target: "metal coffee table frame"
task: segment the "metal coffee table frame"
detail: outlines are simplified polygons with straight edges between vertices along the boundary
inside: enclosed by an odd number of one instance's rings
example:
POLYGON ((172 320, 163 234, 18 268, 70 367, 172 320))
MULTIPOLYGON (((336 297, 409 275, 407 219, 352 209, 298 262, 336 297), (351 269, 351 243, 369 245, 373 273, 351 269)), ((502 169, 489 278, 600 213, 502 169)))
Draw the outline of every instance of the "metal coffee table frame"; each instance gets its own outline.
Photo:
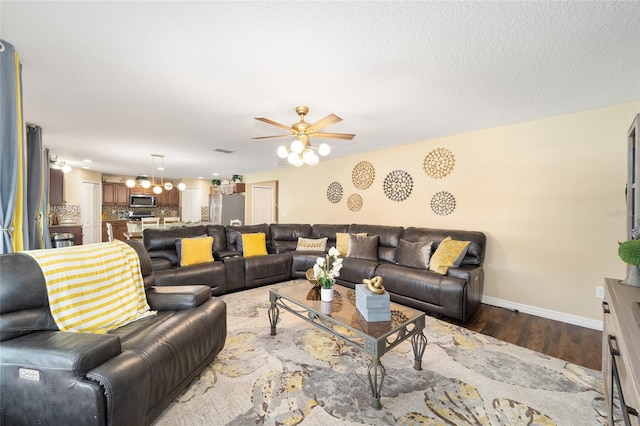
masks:
POLYGON ((322 302, 318 300, 314 300, 312 287, 307 281, 304 281, 270 289, 269 293, 270 305, 268 312, 271 328, 271 335, 276 335, 276 327, 279 320, 280 308, 293 314, 351 345, 363 351, 372 358, 368 370, 368 377, 372 395, 372 406, 377 409, 381 408, 380 400, 382 387, 386 373, 380 359, 384 354, 406 340, 411 338, 414 355, 414 369, 422 370, 422 358, 427 344, 427 340, 423 332, 425 324, 425 313, 391 302, 391 310, 402 312, 404 321, 395 321, 386 325, 379 323, 363 323, 372 325, 374 329, 367 332, 363 324, 352 320, 348 323, 338 316, 322 312, 322 304, 332 303, 331 308, 336 307, 336 295, 343 299, 342 304, 347 305, 345 311, 347 315, 354 311, 351 317, 358 315, 356 307, 352 305, 351 301, 355 302, 355 291, 339 285, 334 286, 334 302, 322 302), (349 334, 336 331, 335 326, 343 327, 348 330, 349 334))

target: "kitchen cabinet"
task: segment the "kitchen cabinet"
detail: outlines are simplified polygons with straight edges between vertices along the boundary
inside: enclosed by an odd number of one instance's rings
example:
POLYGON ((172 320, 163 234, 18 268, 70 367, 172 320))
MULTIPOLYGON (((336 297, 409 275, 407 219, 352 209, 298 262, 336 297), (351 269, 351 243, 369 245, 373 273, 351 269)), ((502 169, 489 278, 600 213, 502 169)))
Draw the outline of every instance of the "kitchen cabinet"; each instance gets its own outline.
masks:
POLYGON ((132 189, 131 189, 130 193, 134 195, 138 194, 139 195, 156 195, 153 191, 153 187, 148 188, 144 188, 140 186, 138 186, 132 189))
POLYGON ((103 205, 112 205, 123 206, 127 207, 129 204, 129 188, 125 184, 104 182, 103 185, 103 205))
POLYGON ((164 190, 158 197, 158 206, 177 206, 179 203, 178 189, 174 187, 172 190, 164 190))
POLYGON ((102 241, 106 242, 108 239, 107 228, 106 226, 107 222, 111 223, 113 231, 114 238, 123 241, 127 240, 123 233, 127 232, 127 220, 115 220, 111 221, 102 221, 102 241))
POLYGON ((50 169, 49 188, 49 205, 60 205, 64 204, 64 174, 62 170, 56 169, 50 169))
POLYGON ((82 227, 78 225, 61 225, 59 226, 49 226, 50 235, 53 235, 55 233, 72 233, 74 236, 74 245, 83 245, 82 232, 82 227))

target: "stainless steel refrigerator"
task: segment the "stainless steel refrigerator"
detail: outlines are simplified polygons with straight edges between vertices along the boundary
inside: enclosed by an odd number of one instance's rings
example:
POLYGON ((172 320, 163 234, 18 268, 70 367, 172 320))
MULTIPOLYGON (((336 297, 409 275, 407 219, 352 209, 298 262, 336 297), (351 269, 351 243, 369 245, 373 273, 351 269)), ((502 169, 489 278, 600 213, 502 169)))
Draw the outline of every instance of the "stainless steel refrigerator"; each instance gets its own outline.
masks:
POLYGON ((225 194, 219 193, 209 195, 209 222, 226 226, 231 225, 244 225, 245 197, 243 193, 225 194))

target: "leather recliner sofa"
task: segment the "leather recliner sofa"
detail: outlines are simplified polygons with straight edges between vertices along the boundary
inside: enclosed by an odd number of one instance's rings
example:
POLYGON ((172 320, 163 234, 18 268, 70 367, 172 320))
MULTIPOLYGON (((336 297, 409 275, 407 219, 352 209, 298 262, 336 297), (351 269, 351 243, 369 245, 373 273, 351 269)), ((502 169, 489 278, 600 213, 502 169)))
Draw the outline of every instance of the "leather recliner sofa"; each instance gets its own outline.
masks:
POLYGON ((170 269, 155 271, 158 285, 173 283, 191 284, 204 283, 210 286, 214 295, 304 277, 307 270, 312 267, 320 253, 296 250, 298 238, 327 238, 326 249, 336 245, 337 233, 366 234, 370 236, 378 236, 377 259, 344 258, 342 270, 336 283, 352 288, 366 278, 382 276, 385 287, 393 301, 428 312, 442 315, 466 322, 472 317, 481 302, 483 292, 484 276, 483 264, 487 238, 482 232, 409 227, 356 224, 261 224, 244 226, 229 226, 213 225, 179 228, 170 230, 146 229, 143 234, 144 244, 152 258, 174 259, 170 269), (401 240, 412 242, 432 242, 432 254, 447 235, 456 240, 471 241, 460 267, 449 268, 445 276, 427 269, 405 266, 397 263, 397 250, 401 240), (181 232, 188 236, 193 232, 190 228, 197 228, 202 235, 210 235, 214 237, 213 257, 217 260, 208 264, 179 267, 175 246, 181 232), (246 258, 242 257, 242 251, 238 244, 242 233, 264 232, 269 255, 246 258), (165 237, 171 231, 170 238, 165 237))
POLYGON ((40 267, 31 257, 21 253, 0 254, 0 425, 30 424, 55 425, 147 425, 162 412, 196 376, 208 366, 224 346, 226 338, 226 305, 221 299, 212 299, 209 286, 173 286, 157 287, 150 257, 140 242, 128 242, 138 252, 148 303, 157 315, 146 317, 105 334, 60 332, 51 315, 44 278, 40 267))

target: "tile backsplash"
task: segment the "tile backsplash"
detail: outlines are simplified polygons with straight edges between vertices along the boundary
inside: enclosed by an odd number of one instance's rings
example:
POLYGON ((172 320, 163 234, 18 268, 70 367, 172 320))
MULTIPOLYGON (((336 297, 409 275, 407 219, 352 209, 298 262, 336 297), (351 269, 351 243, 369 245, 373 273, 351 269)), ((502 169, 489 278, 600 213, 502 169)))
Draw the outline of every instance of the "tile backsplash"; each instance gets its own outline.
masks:
POLYGON ((51 205, 50 210, 51 214, 56 213, 60 221, 67 220, 73 220, 80 224, 81 218, 81 205, 62 204, 60 205, 51 205))

